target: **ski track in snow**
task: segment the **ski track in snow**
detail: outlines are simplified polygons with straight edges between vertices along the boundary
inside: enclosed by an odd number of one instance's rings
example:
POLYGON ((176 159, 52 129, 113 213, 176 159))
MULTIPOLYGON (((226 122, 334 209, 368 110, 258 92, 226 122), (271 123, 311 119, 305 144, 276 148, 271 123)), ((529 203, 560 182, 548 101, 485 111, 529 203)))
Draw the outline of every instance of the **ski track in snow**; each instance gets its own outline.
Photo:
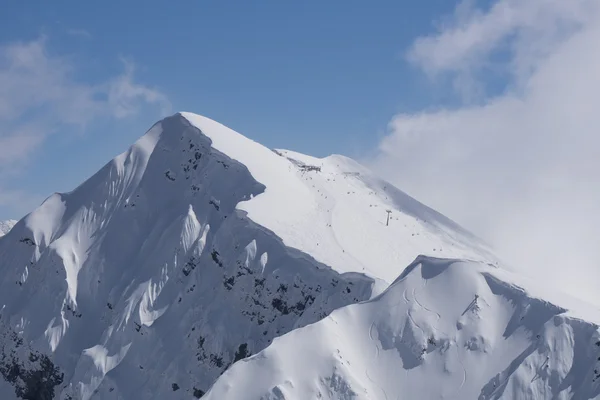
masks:
MULTIPOLYGON (((436 316, 436 322, 439 322, 441 319, 441 315, 437 312, 436 312, 425 306, 418 300, 416 293, 416 288, 413 288, 413 300, 414 298, 416 304, 426 311, 436 316)), ((442 337, 449 337, 449 335, 436 327, 436 323, 431 324, 432 329, 442 334, 442 337)), ((422 289, 426 287, 427 283, 427 279, 423 279, 422 284, 422 289)))
POLYGON ((413 324, 415 326, 420 330, 424 337, 427 336, 426 332, 422 327, 417 324, 411 314, 411 310, 409 308, 407 311, 407 315, 409 319, 413 324))
POLYGON ((383 395, 385 400, 389 400, 386 392, 377 382, 370 377, 368 372, 368 368, 365 369, 365 374, 367 378, 372 384, 373 386, 381 391, 383 395))
POLYGON ((375 322, 372 322, 369 329, 369 336, 370 340, 374 342, 375 346, 375 358, 378 358, 380 353, 380 348, 378 340, 375 340, 372 335, 373 328, 375 327, 375 322))
MULTIPOLYGON (((432 310, 419 301, 416 294, 416 288, 413 288, 412 290, 412 294, 416 304, 418 305, 425 310, 435 315, 436 315, 437 320, 439 320, 441 319, 441 315, 439 313, 432 310)), ((426 280, 423 281, 426 282, 426 280)))
POLYGON ((455 343, 455 347, 457 355, 457 359, 462 368, 463 372, 462 382, 461 382, 459 387, 455 393, 454 392, 454 396, 458 395, 461 391, 465 384, 467 379, 467 371, 465 366, 462 360, 459 349, 457 343, 455 343))
POLYGON ((410 301, 407 296, 407 293, 408 287, 403 290, 403 298, 406 304, 409 304, 410 302, 410 301))
MULTIPOLYGON (((373 337, 372 333, 373 329, 375 326, 375 322, 372 322, 369 329, 369 337, 371 341, 375 344, 375 358, 374 363, 376 364, 378 359, 380 356, 380 351, 379 340, 375 340, 373 337)), ((366 367, 365 370, 365 374, 369 381, 377 388, 383 393, 385 399, 388 400, 388 397, 386 391, 376 382, 372 379, 371 378, 368 372, 368 367, 366 367)))

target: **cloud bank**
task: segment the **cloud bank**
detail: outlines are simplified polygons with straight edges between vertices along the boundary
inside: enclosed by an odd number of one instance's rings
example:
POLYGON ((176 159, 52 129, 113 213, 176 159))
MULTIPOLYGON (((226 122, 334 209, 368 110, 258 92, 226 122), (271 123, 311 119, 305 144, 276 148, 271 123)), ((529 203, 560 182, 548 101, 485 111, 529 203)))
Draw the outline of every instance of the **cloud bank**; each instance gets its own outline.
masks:
POLYGON ((389 133, 380 143, 377 155, 369 161, 373 168, 411 194, 451 217, 490 241, 511 264, 529 274, 582 298, 600 305, 600 295, 597 288, 600 274, 600 2, 584 0, 563 1, 557 0, 498 0, 488 8, 479 8, 472 0, 459 3, 454 14, 440 23, 435 33, 417 39, 407 53, 409 62, 443 86, 454 90, 461 105, 413 114, 397 114, 389 124, 389 133))

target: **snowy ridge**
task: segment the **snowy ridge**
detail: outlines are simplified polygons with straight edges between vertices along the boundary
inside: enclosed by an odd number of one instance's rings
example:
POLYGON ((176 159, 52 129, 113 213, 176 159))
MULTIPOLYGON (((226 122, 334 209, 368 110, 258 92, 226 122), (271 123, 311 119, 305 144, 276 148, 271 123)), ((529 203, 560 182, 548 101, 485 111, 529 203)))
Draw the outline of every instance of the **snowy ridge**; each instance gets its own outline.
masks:
POLYGON ((410 263, 417 254, 437 254, 447 257, 483 260, 495 260, 488 248, 476 238, 445 217, 413 199, 389 184, 372 175, 367 169, 347 157, 336 155, 320 159, 285 150, 273 151, 212 120, 194 114, 185 113, 181 114, 211 139, 213 147, 246 166, 253 177, 267 187, 263 194, 238 204, 236 208, 247 212, 249 218, 277 234, 287 246, 295 248, 342 273, 351 271, 362 272, 390 283, 398 276, 404 266, 410 263), (386 227, 387 210, 392 210, 392 224, 386 227))
POLYGON ((485 264, 420 257, 381 295, 369 301, 340 309, 315 324, 296 330, 277 339, 267 349, 235 365, 221 376, 206 397, 210 399, 386 399, 406 398, 431 399, 590 399, 600 397, 600 335, 597 324, 600 320, 600 312, 592 309, 585 322, 563 308, 534 297, 516 283, 535 287, 534 282, 527 282, 485 264))
MULTIPOLYGON (((453 222, 376 177, 352 160, 339 155, 319 159, 284 150, 272 151, 210 119, 186 112, 159 121, 135 144, 70 193, 56 194, 19 222, 0 243, 0 398, 70 399, 185 399, 202 397, 215 384, 208 398, 310 398, 320 392, 323 398, 396 398, 398 381, 417 387, 429 361, 421 352, 432 335, 453 352, 444 355, 427 348, 439 363, 449 363, 438 387, 450 399, 461 375, 455 371, 467 332, 480 332, 480 336, 500 344, 508 316, 533 310, 579 323, 572 337, 592 329, 596 311, 539 290, 493 292, 506 284, 513 288, 514 277, 502 268, 487 246, 453 222), (465 321, 463 330, 456 328, 457 310, 464 311, 465 296, 477 294, 492 305, 480 322, 465 321), (361 352, 351 365, 372 365, 367 384, 364 369, 348 366, 332 375, 331 348, 339 341, 346 358, 357 346, 361 352), (438 264, 434 259, 424 258, 405 269, 419 254, 472 261, 448 264, 438 276, 420 278, 421 264, 438 264), (304 375, 294 359, 294 340, 315 346, 315 361, 305 360, 314 375, 304 375), (403 372, 411 364, 411 381, 372 377, 381 368, 403 372), (384 354, 379 338, 399 348, 381 360, 371 354, 384 354), (327 315, 351 315, 338 332, 327 315), (254 365, 259 362, 274 373, 266 377, 254 365), (406 343, 411 352, 396 343, 399 337, 406 343), (254 378, 260 385, 246 387, 254 378)), ((491 355, 489 374, 474 380, 465 378, 463 393, 474 393, 522 348, 534 330, 526 317, 507 343, 491 355)), ((560 340, 564 348, 550 348, 559 357, 581 353, 578 342, 560 340)), ((568 385, 566 376, 560 385, 583 391, 579 377, 568 385)), ((428 386, 432 398, 440 398, 435 385, 428 386)), ((582 393, 591 393, 591 382, 582 393)), ((587 363, 577 367, 589 372, 587 363)))
POLYGON ((8 220, 4 221, 0 221, 0 237, 6 235, 12 228, 16 223, 18 221, 14 220, 8 220))

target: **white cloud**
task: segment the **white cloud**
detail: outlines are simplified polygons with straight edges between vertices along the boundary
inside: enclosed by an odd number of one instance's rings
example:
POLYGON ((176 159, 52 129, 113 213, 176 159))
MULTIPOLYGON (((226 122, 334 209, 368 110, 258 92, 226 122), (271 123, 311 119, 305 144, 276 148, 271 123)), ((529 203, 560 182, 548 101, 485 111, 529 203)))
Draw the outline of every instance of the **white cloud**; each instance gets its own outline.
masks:
POLYGON ((52 135, 68 132, 73 127, 80 129, 100 118, 122 118, 134 115, 148 105, 155 106, 157 117, 170 112, 170 105, 166 96, 156 89, 145 86, 135 81, 135 66, 131 61, 124 62, 124 70, 122 74, 112 77, 99 84, 91 84, 73 79, 77 72, 69 58, 50 53, 47 48, 45 37, 33 41, 11 43, 0 47, 0 186, 2 186, 4 205, 15 196, 3 195, 10 192, 11 183, 15 170, 26 164, 28 157, 52 135))
POLYGON ((34 41, 13 43, 0 48, 0 145, 0 169, 5 162, 14 162, 25 157, 45 140, 50 134, 66 126, 83 126, 98 118, 121 118, 135 114, 144 106, 150 104, 158 106, 161 114, 169 112, 169 102, 161 92, 135 82, 133 63, 126 61, 123 73, 100 84, 90 84, 74 80, 75 69, 68 58, 52 54, 47 51, 45 37, 34 41))
POLYGON ((433 35, 418 38, 408 52, 407 59, 433 78, 448 76, 452 79, 454 88, 469 93, 475 88, 480 93, 480 88, 475 86, 474 82, 485 85, 480 78, 484 78, 484 74, 490 75, 509 76, 514 89, 523 85, 540 64, 555 51, 556 47, 569 38, 573 33, 594 24, 600 5, 596 0, 577 0, 573 1, 555 0, 502 0, 494 2, 486 11, 473 6, 473 1, 463 1, 456 9, 454 16, 440 25, 440 31, 433 35))
POLYGON ((134 82, 135 64, 128 60, 122 59, 125 69, 123 74, 111 80, 107 86, 108 104, 110 108, 116 117, 121 118, 136 114, 142 104, 153 104, 158 106, 163 114, 169 113, 170 108, 170 104, 167 98, 158 90, 134 82))
POLYGON ((407 191, 479 233, 494 244, 515 265, 563 289, 600 304, 596 283, 600 281, 600 124, 600 101, 600 2, 584 0, 562 1, 558 0, 498 0, 487 10, 476 9, 469 3, 462 3, 455 15, 433 35, 416 40, 408 53, 408 59, 432 77, 447 76, 461 89, 460 82, 465 81, 487 87, 486 74, 501 67, 508 78, 505 90, 499 95, 481 98, 478 104, 417 114, 399 114, 391 121, 389 135, 380 143, 379 153, 371 162, 372 166, 407 191))

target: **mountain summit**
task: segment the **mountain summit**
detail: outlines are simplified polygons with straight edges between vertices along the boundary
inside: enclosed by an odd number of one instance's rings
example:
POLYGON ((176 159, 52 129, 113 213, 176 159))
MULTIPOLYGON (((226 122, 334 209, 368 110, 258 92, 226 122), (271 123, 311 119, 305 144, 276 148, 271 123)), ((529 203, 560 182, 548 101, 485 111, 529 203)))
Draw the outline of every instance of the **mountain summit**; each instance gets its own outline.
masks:
POLYGON ((403 395, 412 398, 505 398, 524 399, 544 393, 560 398, 590 398, 598 390, 594 369, 598 337, 594 311, 572 315, 562 296, 554 303, 524 289, 503 269, 487 246, 464 229, 375 176, 352 159, 336 155, 320 159, 284 150, 271 150, 210 119, 189 113, 180 113, 158 122, 135 144, 70 193, 54 194, 0 240, 0 398, 43 399, 184 399, 205 397, 217 399, 391 399, 403 395), (525 382, 535 370, 534 384, 525 382))

